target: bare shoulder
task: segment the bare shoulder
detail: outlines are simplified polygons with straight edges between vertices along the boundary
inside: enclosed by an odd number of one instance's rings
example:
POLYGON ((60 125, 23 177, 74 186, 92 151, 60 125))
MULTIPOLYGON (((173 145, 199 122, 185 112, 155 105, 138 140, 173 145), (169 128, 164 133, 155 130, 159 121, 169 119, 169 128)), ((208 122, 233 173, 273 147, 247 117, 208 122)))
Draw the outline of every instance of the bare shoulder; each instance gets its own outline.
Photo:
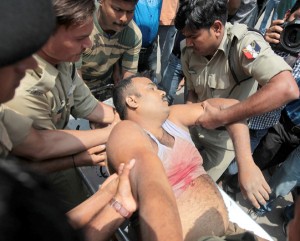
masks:
POLYGON ((108 139, 107 144, 107 149, 108 151, 110 147, 114 148, 115 146, 122 147, 120 146, 125 147, 135 145, 135 146, 139 144, 141 140, 149 140, 149 139, 146 133, 141 126, 134 122, 132 121, 126 120, 118 123, 113 129, 108 139))
POLYGON ((149 137, 143 128, 136 123, 131 121, 126 120, 118 123, 113 129, 108 139, 106 146, 106 150, 108 162, 114 166, 118 166, 121 162, 125 163, 131 159, 143 154, 147 151, 153 151, 153 147, 151 141, 149 137))

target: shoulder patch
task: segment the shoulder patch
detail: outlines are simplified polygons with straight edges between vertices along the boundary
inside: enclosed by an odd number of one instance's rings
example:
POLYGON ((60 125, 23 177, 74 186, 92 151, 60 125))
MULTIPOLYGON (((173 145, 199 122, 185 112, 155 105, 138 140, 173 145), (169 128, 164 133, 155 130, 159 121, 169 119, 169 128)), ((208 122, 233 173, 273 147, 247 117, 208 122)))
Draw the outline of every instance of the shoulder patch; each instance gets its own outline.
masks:
POLYGON ((254 40, 249 44, 249 45, 242 50, 245 57, 250 60, 254 59, 259 55, 261 48, 258 43, 254 40))

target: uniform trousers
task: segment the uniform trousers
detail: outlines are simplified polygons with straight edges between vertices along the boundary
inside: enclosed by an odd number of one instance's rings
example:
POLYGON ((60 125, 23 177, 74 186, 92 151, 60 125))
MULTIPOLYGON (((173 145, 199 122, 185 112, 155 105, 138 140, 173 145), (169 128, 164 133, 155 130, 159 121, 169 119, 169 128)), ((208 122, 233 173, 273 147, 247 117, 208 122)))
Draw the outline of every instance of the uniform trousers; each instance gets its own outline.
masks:
POLYGON ((203 159, 203 166, 205 170, 211 177, 215 181, 217 181, 225 171, 235 156, 233 145, 230 137, 228 133, 225 129, 219 130, 211 130, 203 128, 200 126, 195 126, 190 129, 190 133, 193 141, 200 152, 203 159))

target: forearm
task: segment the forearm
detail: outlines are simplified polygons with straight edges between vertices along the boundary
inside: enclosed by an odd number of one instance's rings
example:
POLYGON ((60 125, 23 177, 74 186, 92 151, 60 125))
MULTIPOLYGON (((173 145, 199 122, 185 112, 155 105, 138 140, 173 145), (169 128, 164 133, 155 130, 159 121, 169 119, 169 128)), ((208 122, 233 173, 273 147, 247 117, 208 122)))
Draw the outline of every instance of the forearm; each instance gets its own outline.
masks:
POLYGON ((159 240, 170 240, 175 241, 183 239, 182 229, 179 214, 175 197, 172 189, 170 185, 164 169, 159 158, 151 153, 140 152, 136 157, 137 163, 135 164, 135 168, 132 173, 131 179, 134 184, 130 186, 137 188, 133 188, 133 192, 137 197, 139 208, 139 215, 140 231, 142 236, 141 239, 146 241, 159 240), (160 219, 157 218, 157 213, 160 213, 160 219), (152 170, 152 175, 150 175, 149 170, 152 170), (161 178, 157 178, 158 175, 161 178), (168 224, 172 223, 172 225, 168 224))
POLYGON ((85 118, 92 122, 103 124, 109 124, 113 122, 115 118, 115 113, 114 108, 104 103, 100 102, 98 102, 98 104, 91 114, 90 114, 85 118))
POLYGON ((117 212, 108 204, 102 209, 102 211, 95 216, 86 226, 85 224, 85 232, 86 240, 93 241, 105 241, 110 239, 111 237, 125 220, 125 218, 123 217, 117 212))
POLYGON ((63 157, 54 159, 46 160, 38 162, 32 162, 30 159, 27 163, 32 169, 38 172, 45 173, 51 173, 64 170, 71 168, 74 168, 73 156, 67 156, 63 157))
POLYGON ((261 88, 254 94, 246 99, 242 101, 238 104, 222 110, 218 118, 223 125, 246 119, 250 117, 259 115, 273 110, 284 105, 293 100, 299 98, 299 90, 297 85, 294 79, 288 71, 284 71, 276 76, 268 83, 261 88))
POLYGON ((240 170, 246 168, 250 164, 254 164, 252 157, 250 142, 250 139, 249 130, 245 122, 236 122, 238 123, 231 124, 227 126, 226 127, 227 130, 233 142, 235 153, 235 157, 238 165, 238 169, 240 170))
POLYGON ((181 226, 178 210, 175 199, 173 198, 174 194, 170 192, 170 188, 165 186, 160 183, 153 182, 148 184, 140 196, 139 203, 140 201, 139 218, 141 230, 142 240, 183 240, 183 236, 181 226), (157 213, 159 213, 154 210, 159 210, 160 218, 157 218, 157 213), (155 193, 155 196, 152 194, 155 193))
POLYGON ((38 130, 32 129, 30 133, 24 142, 17 146, 13 148, 13 153, 20 156, 26 157, 27 159, 40 161, 65 156, 71 155, 88 149, 94 146, 106 143, 107 140, 112 128, 110 126, 108 127, 99 129, 91 130, 80 131, 76 130, 38 130))
POLYGON ((113 197, 115 193, 105 192, 107 191, 98 190, 98 191, 85 201, 68 212, 67 215, 71 221, 75 228, 82 228, 88 224, 94 218, 98 216, 101 211, 109 202, 113 197))

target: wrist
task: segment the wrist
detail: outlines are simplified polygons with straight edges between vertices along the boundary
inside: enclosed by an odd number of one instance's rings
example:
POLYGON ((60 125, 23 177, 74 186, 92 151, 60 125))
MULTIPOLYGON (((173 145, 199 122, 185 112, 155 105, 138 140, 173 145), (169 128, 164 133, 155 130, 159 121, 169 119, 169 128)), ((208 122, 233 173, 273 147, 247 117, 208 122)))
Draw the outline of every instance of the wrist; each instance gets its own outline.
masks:
POLYGON ((109 204, 111 207, 123 217, 127 219, 133 214, 127 210, 122 204, 122 203, 117 200, 117 199, 113 197, 110 201, 109 204))

